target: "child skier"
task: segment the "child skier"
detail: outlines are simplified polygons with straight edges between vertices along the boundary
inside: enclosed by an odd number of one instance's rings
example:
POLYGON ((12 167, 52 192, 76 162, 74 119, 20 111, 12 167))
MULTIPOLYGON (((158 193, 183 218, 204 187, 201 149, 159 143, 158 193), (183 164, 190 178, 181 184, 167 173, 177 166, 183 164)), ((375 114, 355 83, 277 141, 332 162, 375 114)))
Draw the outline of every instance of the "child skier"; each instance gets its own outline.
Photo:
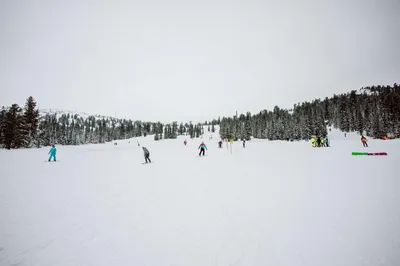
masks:
POLYGON ((144 154, 145 159, 145 163, 149 163, 147 162, 151 163, 150 157, 149 159, 150 154, 147 148, 143 147, 142 147, 144 154))
POLYGON ((200 149, 199 157, 200 156, 202 155, 205 156, 205 151, 207 148, 205 144, 203 143, 205 142, 202 142, 199 147, 198 149, 200 149))
POLYGON ((367 140, 362 134, 361 140, 363 144, 363 147, 368 147, 367 140))
POLYGON ((56 156, 57 148, 56 150, 55 145, 52 145, 52 147, 49 152, 48 154, 50 155, 48 161, 50 162, 53 157, 54 162, 55 160, 56 162, 56 156))

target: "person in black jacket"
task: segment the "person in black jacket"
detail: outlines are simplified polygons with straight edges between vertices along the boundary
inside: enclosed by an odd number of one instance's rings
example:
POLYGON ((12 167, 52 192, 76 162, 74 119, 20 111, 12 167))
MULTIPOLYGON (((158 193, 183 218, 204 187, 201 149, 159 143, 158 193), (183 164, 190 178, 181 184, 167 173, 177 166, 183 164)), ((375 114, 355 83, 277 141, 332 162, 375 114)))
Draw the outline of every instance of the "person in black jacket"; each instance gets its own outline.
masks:
POLYGON ((222 140, 221 140, 218 142, 219 148, 222 148, 222 144, 223 144, 222 140))
POLYGON ((144 154, 145 159, 145 163, 149 163, 147 162, 151 163, 150 157, 149 159, 150 154, 147 148, 143 147, 142 147, 144 154))
POLYGON ((317 142, 317 146, 320 147, 321 147, 321 139, 318 135, 317 142))

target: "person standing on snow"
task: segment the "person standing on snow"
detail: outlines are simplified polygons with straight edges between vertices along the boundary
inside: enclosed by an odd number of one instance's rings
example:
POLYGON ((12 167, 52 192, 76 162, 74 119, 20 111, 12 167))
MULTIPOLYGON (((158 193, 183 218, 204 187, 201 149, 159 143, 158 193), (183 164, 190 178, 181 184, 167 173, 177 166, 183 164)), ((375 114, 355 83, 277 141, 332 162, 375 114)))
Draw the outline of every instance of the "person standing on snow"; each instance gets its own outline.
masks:
POLYGON ((329 141, 328 136, 326 136, 325 141, 326 147, 329 147, 329 141))
POLYGON ((222 144, 223 144, 222 140, 221 140, 218 142, 219 148, 222 148, 222 144))
POLYGON ((48 154, 50 155, 48 161, 50 162, 53 157, 54 162, 55 160, 56 162, 56 156, 57 148, 56 150, 55 145, 52 145, 52 147, 49 152, 48 154))
POLYGON ((317 140, 317 147, 321 147, 321 139, 318 135, 317 140))
POLYGON ((243 139, 243 148, 245 148, 245 145, 246 141, 247 140, 243 139))
POLYGON ((147 162, 151 163, 150 157, 149 159, 150 154, 147 148, 143 147, 142 147, 144 154, 145 159, 145 163, 149 163, 147 162))
POLYGON ((186 147, 187 143, 187 140, 185 139, 184 144, 186 147))
POLYGON ((202 142, 199 147, 198 149, 200 149, 199 157, 200 156, 202 155, 205 156, 205 151, 207 148, 205 144, 203 143, 205 142, 202 142))
POLYGON ((367 140, 362 134, 361 140, 363 144, 363 147, 368 147, 367 140))
POLYGON ((314 137, 311 138, 312 147, 316 147, 315 146, 316 141, 314 137))

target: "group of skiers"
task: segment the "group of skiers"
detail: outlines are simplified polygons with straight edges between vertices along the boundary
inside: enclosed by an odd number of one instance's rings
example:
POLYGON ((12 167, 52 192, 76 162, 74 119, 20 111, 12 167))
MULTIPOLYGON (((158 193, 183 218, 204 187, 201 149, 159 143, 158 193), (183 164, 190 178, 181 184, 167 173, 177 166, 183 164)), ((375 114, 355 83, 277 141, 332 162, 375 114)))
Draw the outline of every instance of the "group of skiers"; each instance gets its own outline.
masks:
MULTIPOLYGON (((150 153, 146 147, 142 147, 144 154, 145 159, 145 163, 151 163, 150 157, 150 153)), ((199 155, 200 156, 205 156, 205 151, 207 150, 207 146, 206 146, 203 141, 198 148, 200 150, 199 155)), ((187 140, 185 140, 184 143, 185 147, 187 144, 187 140)))
MULTIPOLYGON (((223 144, 223 140, 220 140, 218 143, 218 147, 221 148, 222 148, 223 144)), ((242 143, 243 148, 247 147, 246 146, 246 140, 244 139, 243 138, 242 143)), ((230 140, 226 140, 226 142, 228 142, 232 143, 233 141, 231 138, 230 140)))
POLYGON ((322 138, 318 136, 319 137, 312 137, 311 140, 312 147, 329 147, 329 140, 327 135, 325 138, 322 138))
MULTIPOLYGON (((53 158, 53 161, 56 161, 56 157, 57 149, 56 150, 55 145, 52 145, 50 151, 48 153, 49 157, 48 159, 49 163, 53 158)), ((145 163, 151 163, 150 157, 150 153, 146 147, 142 147, 144 153, 145 163)), ((139 142, 138 141, 138 146, 140 146, 139 142)))
MULTIPOLYGON (((328 136, 325 136, 325 138, 322 138, 318 136, 318 137, 314 138, 313 136, 311 139, 312 147, 330 147, 329 145, 329 141, 328 136)), ((201 143, 198 148, 200 150, 199 154, 200 158, 201 156, 205 156, 205 152, 207 149, 207 147, 204 142, 201 142, 201 143)), ((151 163, 150 157, 150 153, 146 147, 142 147, 144 154, 145 159, 145 163, 151 163)), ((367 140, 364 136, 360 137, 364 147, 368 147, 367 140)), ((54 161, 55 159, 55 154, 56 150, 54 146, 54 144, 52 148, 49 153, 50 155, 50 153, 54 154, 54 161)), ((223 143, 221 139, 218 143, 219 148, 222 148, 223 143)), ((243 148, 245 148, 246 141, 244 139, 243 142, 243 148)), ((187 140, 185 140, 184 143, 185 147, 187 144, 187 140)), ((140 146, 139 142, 137 146, 140 146)), ((50 162, 50 157, 49 160, 50 162)))
MULTIPOLYGON (((327 135, 325 138, 315 137, 317 138, 313 137, 312 136, 311 141, 312 147, 329 147, 329 140, 327 135)), ((363 145, 363 147, 368 147, 367 138, 362 135, 361 137, 361 141, 363 145)))
MULTIPOLYGON (((319 137, 312 137, 311 140, 312 147, 330 147, 329 144, 329 140, 327 135, 323 138, 319 137)), ((53 158, 53 161, 56 161, 56 156, 57 150, 53 144, 48 154, 49 156, 48 161, 50 162, 53 158)), ((144 153, 145 163, 151 163, 150 154, 149 150, 145 147, 141 147, 144 153)), ((198 148, 199 151, 200 149, 199 156, 202 157, 200 156, 205 156, 205 151, 207 150, 207 146, 202 141, 198 148)), ((367 139, 362 135, 361 137, 361 141, 364 147, 368 147, 367 139)), ((218 143, 218 147, 222 149, 223 142, 221 139, 218 143)), ((245 148, 246 140, 243 140, 243 148, 245 148)), ((185 147, 187 144, 187 140, 185 140, 184 143, 185 147)), ((140 144, 138 140, 137 144, 140 148, 140 144)))

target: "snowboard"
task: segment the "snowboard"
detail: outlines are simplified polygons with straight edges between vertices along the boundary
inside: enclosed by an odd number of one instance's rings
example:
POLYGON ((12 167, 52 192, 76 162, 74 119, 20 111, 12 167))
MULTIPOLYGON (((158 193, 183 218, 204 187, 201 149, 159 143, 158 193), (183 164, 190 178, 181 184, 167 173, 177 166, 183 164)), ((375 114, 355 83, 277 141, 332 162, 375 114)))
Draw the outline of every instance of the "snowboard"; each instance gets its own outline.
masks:
POLYGON ((154 163, 154 161, 150 162, 152 163, 145 163, 147 162, 142 163, 143 165, 148 164, 154 163))

